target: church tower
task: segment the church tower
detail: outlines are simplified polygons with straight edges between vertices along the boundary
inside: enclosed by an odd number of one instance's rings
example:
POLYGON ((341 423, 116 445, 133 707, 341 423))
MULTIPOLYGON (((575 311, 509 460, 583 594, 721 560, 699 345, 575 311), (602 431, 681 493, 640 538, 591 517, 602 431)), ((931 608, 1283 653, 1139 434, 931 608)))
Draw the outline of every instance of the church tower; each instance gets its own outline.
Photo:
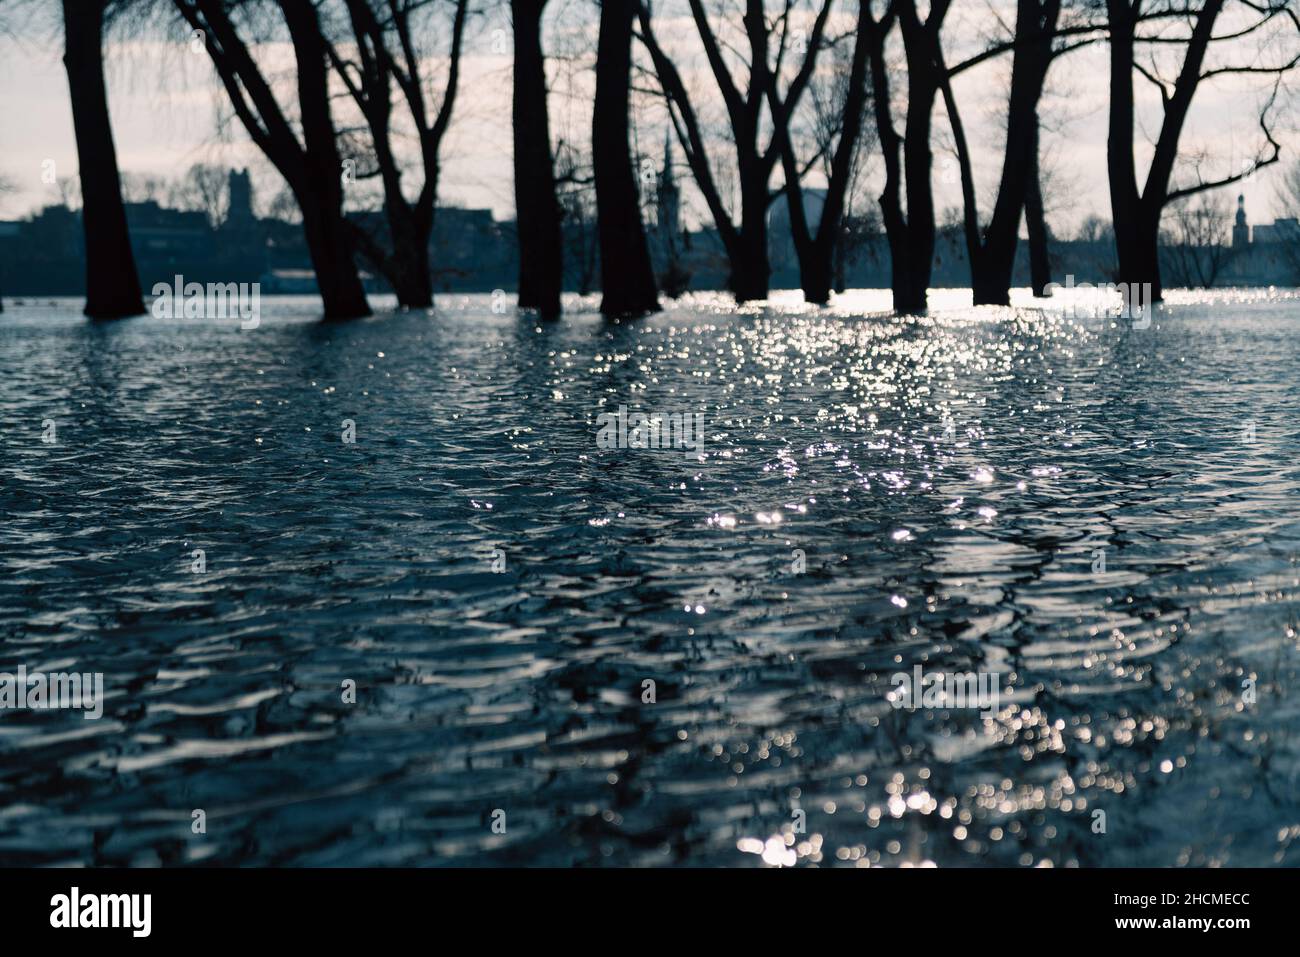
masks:
POLYGON ((1244 249, 1250 245, 1250 232, 1244 207, 1244 195, 1238 195, 1238 206, 1232 233, 1232 248, 1238 250, 1244 249))
POLYGON ((229 229, 247 229, 255 223, 252 209, 252 194, 250 177, 247 169, 238 171, 231 168, 228 179, 229 202, 224 226, 229 229))
POLYGON ((673 171, 671 131, 666 131, 665 135, 663 165, 657 185, 656 210, 658 230, 668 242, 673 243, 680 232, 680 194, 673 171))

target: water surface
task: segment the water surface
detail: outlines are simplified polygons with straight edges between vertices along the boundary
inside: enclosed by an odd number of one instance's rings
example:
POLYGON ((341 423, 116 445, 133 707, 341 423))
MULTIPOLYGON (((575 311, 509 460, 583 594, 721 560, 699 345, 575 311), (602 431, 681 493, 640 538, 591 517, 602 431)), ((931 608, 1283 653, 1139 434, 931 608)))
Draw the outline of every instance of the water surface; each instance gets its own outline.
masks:
POLYGON ((7 864, 506 865, 1295 865, 1300 853, 1300 727, 1296 675, 1300 579, 1300 400, 1295 385, 1300 303, 1288 293, 1245 293, 1173 296, 1147 329, 1064 314, 1059 303, 972 310, 947 293, 929 318, 891 318, 882 294, 851 295, 822 313, 786 301, 740 310, 702 296, 642 322, 607 324, 583 301, 559 324, 493 310, 489 297, 444 297, 435 315, 388 314, 346 326, 317 324, 306 301, 263 299, 262 326, 150 318, 90 325, 69 301, 6 306, 0 337, 0 670, 103 672, 108 698, 100 721, 72 712, 0 711, 0 861, 7 864), (997 672, 1006 691, 990 719, 971 709, 895 710, 887 700, 894 672, 997 672), (598 449, 596 415, 617 409, 705 415, 703 451, 598 449), (192 833, 193 810, 205 810, 207 834, 192 833))

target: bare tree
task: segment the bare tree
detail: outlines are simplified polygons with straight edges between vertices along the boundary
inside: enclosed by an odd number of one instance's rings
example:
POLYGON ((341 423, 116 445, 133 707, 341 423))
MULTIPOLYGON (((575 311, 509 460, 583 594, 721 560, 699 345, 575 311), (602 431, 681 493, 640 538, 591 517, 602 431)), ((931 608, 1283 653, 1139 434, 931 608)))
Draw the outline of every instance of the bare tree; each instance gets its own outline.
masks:
POLYGON ((860 109, 860 118, 846 179, 841 218, 834 245, 833 289, 841 294, 845 289, 847 268, 869 246, 879 231, 879 216, 873 197, 868 197, 865 190, 871 158, 878 148, 874 123, 870 122, 871 110, 869 78, 861 78, 866 92, 859 103, 850 101, 849 91, 854 80, 853 66, 861 44, 855 43, 850 48, 838 43, 833 47, 828 71, 823 76, 815 76, 809 92, 813 122, 812 137, 816 155, 820 157, 823 175, 829 185, 834 172, 836 151, 849 111, 860 109))
POLYGON ((562 217, 562 232, 564 244, 563 271, 565 282, 583 296, 590 294, 595 286, 598 266, 600 265, 598 223, 591 158, 562 140, 556 148, 556 194, 562 217))
POLYGON ((602 297, 601 312, 611 316, 641 315, 659 310, 656 286, 642 219, 635 171, 630 148, 629 112, 632 32, 638 0, 602 0, 596 67, 596 85, 592 124, 592 150, 598 219, 602 297))
POLYGON ((174 208, 202 211, 206 216, 211 227, 216 228, 224 221, 229 203, 229 171, 223 167, 197 162, 191 166, 182 178, 170 184, 168 190, 168 200, 174 208))
POLYGON ((153 173, 122 173, 121 178, 123 200, 130 204, 156 203, 161 205, 169 199, 175 185, 166 176, 153 173))
POLYGON ((821 304, 828 303, 833 282, 837 248, 844 242, 844 217, 849 190, 860 164, 859 143, 869 99, 867 77, 872 23, 868 2, 863 0, 859 6, 847 74, 843 78, 843 95, 837 111, 825 112, 816 138, 819 154, 828 162, 826 197, 816 229, 810 229, 804 207, 800 170, 790 130, 791 111, 786 110, 772 83, 769 88, 775 134, 781 146, 786 195, 793 240, 800 266, 801 283, 806 301, 821 304))
POLYGON ((305 239, 313 263, 326 319, 352 319, 370 314, 342 210, 342 167, 330 105, 327 46, 313 0, 279 0, 277 6, 295 55, 298 129, 291 123, 234 22, 236 14, 260 6, 228 0, 172 0, 185 20, 202 35, 205 46, 234 110, 248 134, 288 183, 300 208, 305 239))
POLYGON ((1206 191, 1174 200, 1166 209, 1166 230, 1163 243, 1164 261, 1175 284, 1188 287, 1212 288, 1224 266, 1233 258, 1235 250, 1230 245, 1231 201, 1225 194, 1206 191))
POLYGON ((933 160, 931 143, 932 115, 942 78, 934 54, 951 0, 933 0, 923 20, 914 0, 889 0, 880 18, 865 15, 868 32, 874 111, 886 176, 880 203, 891 259, 891 284, 895 311, 901 313, 925 312, 934 257, 936 228, 931 176, 933 160), (900 136, 894 124, 890 65, 886 61, 886 39, 897 23, 903 40, 906 70, 906 107, 904 131, 900 136))
POLYGON ((512 115, 516 211, 520 266, 518 296, 519 307, 537 309, 544 318, 555 318, 560 314, 563 273, 561 211, 557 197, 550 132, 545 65, 542 38, 542 17, 548 0, 510 0, 514 40, 512 115))
POLYGON ((1054 57, 1053 47, 1061 5, 1060 0, 1018 0, 1001 176, 991 218, 981 229, 971 157, 963 124, 937 37, 934 50, 960 167, 964 214, 963 227, 971 273, 973 304, 1007 305, 1021 219, 1031 181, 1037 183, 1038 118, 1037 110, 1048 68, 1054 57))
POLYGON ((389 234, 387 243, 376 237, 372 231, 349 222, 354 244, 393 287, 400 305, 410 308, 431 308, 433 300, 429 247, 436 214, 442 143, 450 124, 458 90, 462 44, 468 12, 468 0, 449 0, 452 10, 447 75, 439 106, 433 111, 426 92, 427 78, 416 36, 427 26, 416 16, 429 5, 428 0, 345 0, 355 58, 346 58, 334 42, 325 41, 332 65, 367 123, 374 162, 383 188, 383 206, 389 234), (396 84, 417 135, 424 179, 414 201, 406 199, 402 183, 403 170, 393 143, 392 93, 396 84))
POLYGON ((740 221, 735 223, 724 201, 708 157, 700 117, 680 74, 655 35, 649 1, 645 0, 639 10, 640 36, 652 60, 672 122, 697 185, 709 209, 730 263, 730 287, 739 302, 768 298, 770 274, 766 214, 774 195, 769 187, 773 169, 781 154, 781 134, 775 131, 766 144, 760 143, 766 107, 770 107, 770 121, 774 131, 784 130, 809 83, 834 0, 821 0, 806 42, 795 44, 792 20, 797 0, 786 0, 776 18, 767 18, 762 0, 745 0, 742 26, 746 38, 748 75, 745 89, 740 89, 727 61, 727 52, 700 0, 688 0, 694 23, 727 112, 740 192, 740 221), (783 95, 777 88, 787 57, 795 46, 806 48, 783 95))
POLYGON ((139 279, 130 242, 122 196, 122 188, 107 101, 103 64, 103 33, 110 0, 62 0, 65 47, 64 64, 67 72, 79 163, 86 270, 86 315, 101 320, 142 314, 144 309, 139 279))
POLYGON ((1234 21, 1216 33, 1227 0, 1107 0, 1110 41, 1110 84, 1108 170, 1120 281, 1133 287, 1150 282, 1152 299, 1162 299, 1158 234, 1166 205, 1234 182, 1277 161, 1280 151, 1270 117, 1281 76, 1300 62, 1300 54, 1288 57, 1284 51, 1267 60, 1262 49, 1251 62, 1207 64, 1207 55, 1219 45, 1234 43, 1274 25, 1300 27, 1289 0, 1241 0, 1237 11, 1244 22, 1234 21), (1175 185, 1173 179, 1182 133, 1195 95, 1202 84, 1219 76, 1259 74, 1271 79, 1272 88, 1257 115, 1262 142, 1253 161, 1238 170, 1216 177, 1203 177, 1198 167, 1184 185, 1175 185), (1147 81, 1159 92, 1162 116, 1144 186, 1139 187, 1136 166, 1134 75, 1147 81), (1167 57, 1143 57, 1143 48, 1182 51, 1181 61, 1172 79, 1160 74, 1167 57), (1171 31, 1169 23, 1182 27, 1182 33, 1171 31), (1143 29, 1153 24, 1161 25, 1159 30, 1143 29))

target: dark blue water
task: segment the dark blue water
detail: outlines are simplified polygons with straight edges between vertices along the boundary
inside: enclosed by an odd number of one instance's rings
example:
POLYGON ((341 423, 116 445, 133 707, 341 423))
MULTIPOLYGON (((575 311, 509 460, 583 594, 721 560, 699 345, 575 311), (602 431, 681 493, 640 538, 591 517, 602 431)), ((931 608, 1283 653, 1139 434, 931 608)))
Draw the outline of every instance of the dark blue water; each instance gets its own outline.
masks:
POLYGON ((99 721, 75 711, 0 710, 0 864, 530 865, 610 864, 1269 865, 1300 861, 1300 714, 1297 682, 1300 563, 1300 301, 1282 294, 1174 299, 1147 329, 1064 317, 1057 311, 943 308, 923 320, 884 317, 882 296, 851 297, 833 314, 776 306, 739 311, 706 297, 642 322, 609 325, 588 310, 554 325, 492 310, 488 297, 446 298, 435 315, 388 315, 341 327, 313 323, 308 303, 264 300, 261 328, 190 320, 86 324, 74 303, 13 305, 0 321, 0 670, 103 672, 107 699, 99 721), (989 720, 972 709, 895 710, 889 676, 917 665, 944 672, 995 671, 1007 692, 989 720), (705 415, 703 451, 597 448, 597 414, 617 409, 705 415))

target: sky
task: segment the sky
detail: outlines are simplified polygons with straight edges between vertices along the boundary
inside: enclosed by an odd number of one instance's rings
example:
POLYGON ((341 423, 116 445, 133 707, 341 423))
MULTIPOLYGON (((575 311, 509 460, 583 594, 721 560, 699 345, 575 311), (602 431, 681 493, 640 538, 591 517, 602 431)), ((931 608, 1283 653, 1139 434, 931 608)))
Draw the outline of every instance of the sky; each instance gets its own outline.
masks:
MULTIPOLYGON (((195 162, 254 168, 255 188, 263 200, 284 187, 235 122, 218 129, 229 113, 205 52, 192 46, 187 28, 178 22, 173 29, 164 23, 148 40, 113 35, 107 49, 110 104, 120 168, 126 173, 176 177, 195 162)), ((60 199, 59 186, 46 183, 51 162, 58 177, 76 173, 77 159, 59 39, 48 30, 0 38, 0 173, 13 188, 0 198, 0 218, 15 219, 60 199)), ((444 152, 441 204, 491 208, 499 219, 513 217, 511 160, 509 27, 501 11, 491 10, 479 17, 467 38, 460 98, 444 152)), ((1057 233, 1068 235, 1090 213, 1109 219, 1105 153, 1107 86, 1106 51, 1100 45, 1065 56, 1053 66, 1042 108, 1049 219, 1057 233)), ((1188 153, 1205 154, 1207 169, 1215 173, 1247 163, 1259 140, 1256 119, 1258 78, 1228 78, 1200 90, 1184 141, 1188 153)), ((961 76, 956 92, 975 152, 982 206, 990 204, 999 169, 1000 116, 1004 106, 1006 63, 995 62, 961 76)), ((585 139, 590 118, 590 76, 583 65, 558 56, 552 67, 552 136, 574 142, 585 139)), ((677 43, 688 85, 706 108, 711 82, 693 46, 693 28, 686 19, 659 26, 660 39, 677 43)), ((1286 212, 1277 201, 1278 170, 1274 167, 1229 190, 1245 194, 1251 222, 1266 222, 1286 212)), ((958 205, 960 198, 956 167, 945 150, 946 134, 942 106, 937 107, 935 184, 938 208, 958 205)), ((548 38, 556 52, 583 51, 573 32, 591 27, 595 12, 572 0, 560 10, 565 20, 549 24, 548 38)), ((982 25, 993 21, 986 8, 972 3, 963 9, 967 20, 950 19, 945 36, 966 37, 967 49, 977 49, 982 25)), ((663 137, 663 114, 657 107, 638 114, 638 131, 655 146, 647 151, 656 156, 663 137)), ((1300 142, 1288 118, 1279 124, 1284 164, 1295 160, 1300 142)), ((705 210, 687 184, 687 220, 698 225, 705 210)), ((269 48, 266 62, 292 63, 287 50, 269 48)), ((1150 134, 1154 106, 1148 102, 1143 125, 1150 134)), ((950 61, 960 55, 961 40, 951 40, 950 61)), ((724 160, 728 146, 719 141, 717 158, 724 160)))

